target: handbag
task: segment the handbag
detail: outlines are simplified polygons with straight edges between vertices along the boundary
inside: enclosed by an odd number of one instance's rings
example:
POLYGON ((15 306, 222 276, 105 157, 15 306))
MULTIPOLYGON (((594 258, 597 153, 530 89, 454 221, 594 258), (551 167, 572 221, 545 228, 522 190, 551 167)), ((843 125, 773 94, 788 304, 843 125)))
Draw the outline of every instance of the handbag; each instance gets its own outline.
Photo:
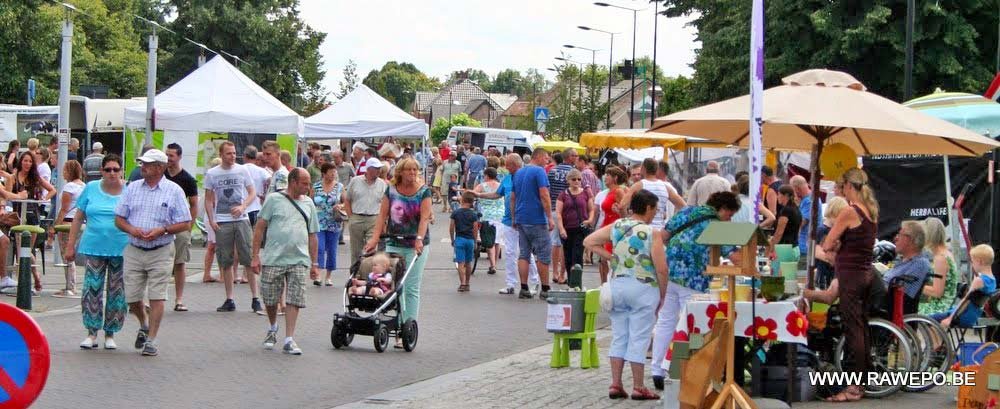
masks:
POLYGON ((0 228, 7 230, 14 226, 20 225, 20 218, 17 212, 6 212, 1 214, 0 215, 0 228))

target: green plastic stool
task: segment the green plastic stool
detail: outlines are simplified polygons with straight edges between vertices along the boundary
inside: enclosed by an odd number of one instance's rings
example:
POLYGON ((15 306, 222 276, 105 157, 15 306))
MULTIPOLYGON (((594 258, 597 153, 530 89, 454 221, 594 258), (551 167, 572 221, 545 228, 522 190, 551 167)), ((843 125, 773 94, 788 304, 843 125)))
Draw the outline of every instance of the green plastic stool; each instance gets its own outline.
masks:
POLYGON ((600 359, 596 337, 596 319, 600 309, 600 290, 594 289, 586 291, 584 303, 585 324, 583 332, 575 333, 554 333, 553 347, 550 362, 550 367, 557 368, 570 366, 569 351, 570 340, 580 340, 582 344, 580 364, 582 369, 598 368, 600 359))
MULTIPOLYGON (((24 232, 36 234, 44 234, 46 230, 39 226, 33 225, 21 225, 17 225, 10 228, 10 235, 12 238, 24 232)), ((43 275, 45 274, 44 255, 43 253, 42 266, 42 271, 43 275)), ((17 257, 16 260, 20 260, 17 257)))

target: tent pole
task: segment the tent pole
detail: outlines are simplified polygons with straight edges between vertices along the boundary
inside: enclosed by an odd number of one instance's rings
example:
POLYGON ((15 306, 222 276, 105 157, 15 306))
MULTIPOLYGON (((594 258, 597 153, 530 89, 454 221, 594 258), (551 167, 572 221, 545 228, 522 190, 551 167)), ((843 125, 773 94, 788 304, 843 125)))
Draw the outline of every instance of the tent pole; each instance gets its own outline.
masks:
POLYGON ((956 216, 952 208, 954 200, 952 196, 952 187, 950 179, 949 155, 943 155, 944 179, 945 187, 948 228, 950 231, 952 254, 958 255, 963 254, 960 250, 960 241, 958 238, 962 236, 958 230, 959 223, 965 223, 961 220, 956 220, 956 216))
MULTIPOLYGON (((824 135, 816 135, 816 142, 813 147, 812 157, 810 161, 810 169, 812 181, 812 200, 811 204, 808 236, 807 263, 807 289, 814 289, 815 261, 815 249, 817 234, 817 229, 819 206, 820 175, 819 166, 819 158, 823 150, 823 144, 827 137, 824 135)), ((820 133, 825 134, 826 130, 821 130, 820 133)))

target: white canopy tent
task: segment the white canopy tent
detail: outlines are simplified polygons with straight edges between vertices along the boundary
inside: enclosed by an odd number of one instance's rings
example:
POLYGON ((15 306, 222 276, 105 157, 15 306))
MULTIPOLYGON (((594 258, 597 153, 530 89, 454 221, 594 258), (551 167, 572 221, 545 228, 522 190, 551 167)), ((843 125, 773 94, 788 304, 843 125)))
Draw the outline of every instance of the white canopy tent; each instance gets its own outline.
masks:
POLYGON ((386 100, 366 86, 362 84, 334 104, 322 111, 304 120, 304 139, 313 141, 341 139, 384 137, 414 137, 425 138, 428 133, 428 126, 423 120, 415 118, 386 100))
MULTIPOLYGON (((215 57, 158 95, 155 100, 154 128, 167 131, 224 132, 291 134, 301 134, 301 117, 221 57, 215 57)), ((145 128, 145 106, 132 106, 125 109, 125 125, 132 128, 145 128)))

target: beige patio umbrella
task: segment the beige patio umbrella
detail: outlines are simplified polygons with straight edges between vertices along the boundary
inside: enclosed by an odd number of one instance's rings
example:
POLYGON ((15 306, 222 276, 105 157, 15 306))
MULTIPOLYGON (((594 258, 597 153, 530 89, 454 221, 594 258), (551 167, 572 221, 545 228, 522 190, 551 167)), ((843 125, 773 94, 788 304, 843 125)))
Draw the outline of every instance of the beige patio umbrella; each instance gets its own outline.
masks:
MULTIPOLYGON (((765 148, 812 151, 812 174, 817 175, 818 160, 824 146, 834 143, 844 143, 863 155, 886 154, 922 154, 968 156, 978 156, 1000 146, 998 142, 948 122, 930 116, 867 91, 864 85, 849 74, 836 71, 813 69, 794 74, 782 79, 783 85, 766 89, 763 96, 762 143, 765 148)), ((656 118, 650 131, 705 138, 741 146, 748 146, 750 97, 747 95, 656 118)), ((810 225, 809 287, 812 286, 814 263, 812 255, 819 201, 814 197, 810 225)), ((813 177, 813 195, 819 192, 819 177, 813 177)))

